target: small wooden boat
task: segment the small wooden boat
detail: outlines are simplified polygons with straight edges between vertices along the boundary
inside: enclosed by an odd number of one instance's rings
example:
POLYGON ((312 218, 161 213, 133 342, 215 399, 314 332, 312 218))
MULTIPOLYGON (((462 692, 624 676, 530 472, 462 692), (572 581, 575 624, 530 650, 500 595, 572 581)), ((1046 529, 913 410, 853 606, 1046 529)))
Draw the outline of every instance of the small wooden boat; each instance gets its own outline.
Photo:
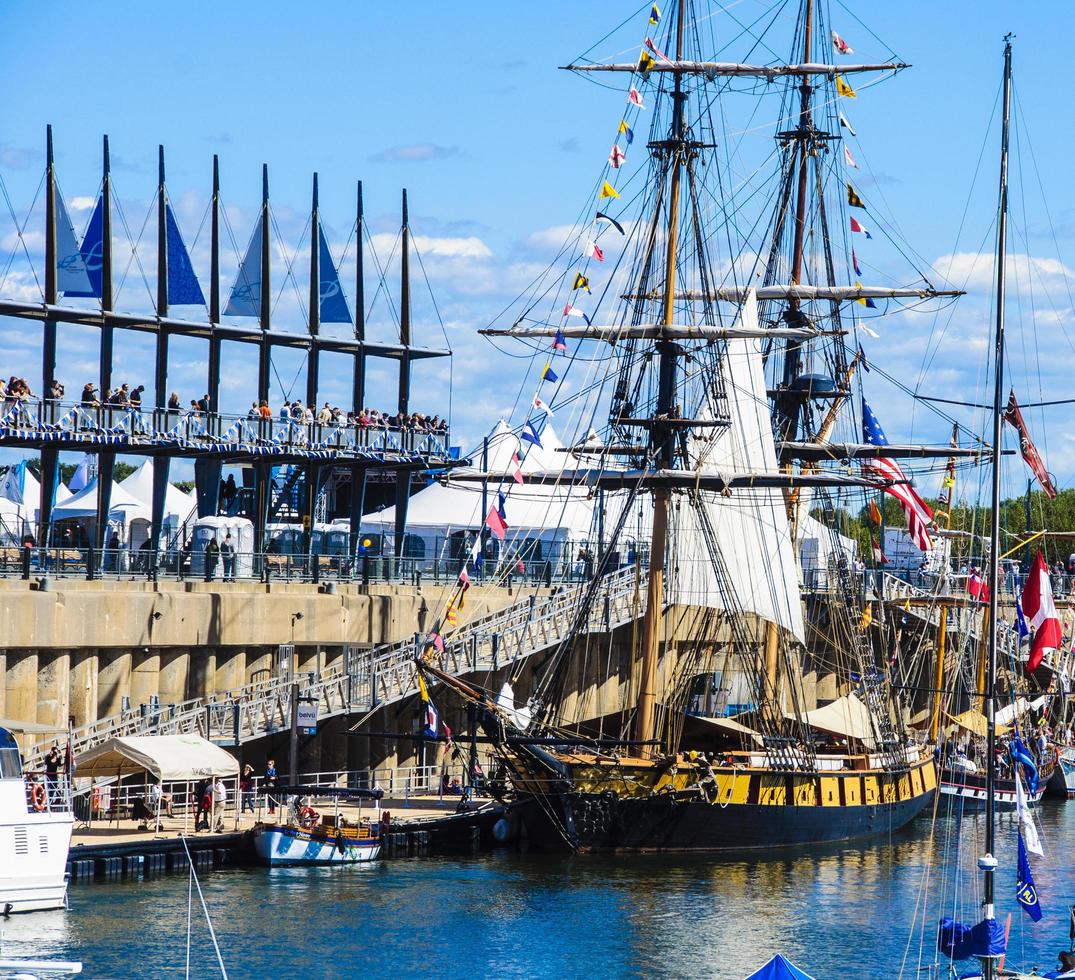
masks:
POLYGON ((260 862, 270 866, 295 865, 349 864, 369 862, 378 858, 381 851, 380 822, 361 817, 348 818, 340 814, 340 800, 381 799, 381 791, 347 789, 336 787, 299 786, 281 788, 276 792, 283 797, 294 798, 292 803, 281 808, 281 820, 277 822, 259 821, 253 829, 253 845, 260 862), (324 816, 313 808, 312 802, 330 798, 334 805, 334 814, 324 816))

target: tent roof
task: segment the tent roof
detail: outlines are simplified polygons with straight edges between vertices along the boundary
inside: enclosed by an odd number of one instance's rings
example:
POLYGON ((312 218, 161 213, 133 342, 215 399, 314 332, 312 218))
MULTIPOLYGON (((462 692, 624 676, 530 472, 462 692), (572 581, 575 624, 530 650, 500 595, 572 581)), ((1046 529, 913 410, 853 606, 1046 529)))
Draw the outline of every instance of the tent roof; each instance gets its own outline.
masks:
POLYGON ((115 737, 75 757, 77 776, 114 776, 146 771, 163 781, 193 780, 211 776, 236 776, 239 772, 239 762, 223 749, 197 735, 187 734, 115 737))
MULTIPOLYGON (((117 485, 147 507, 152 508, 152 503, 154 472, 154 464, 152 459, 146 459, 136 470, 117 485)), ((196 507, 195 498, 169 483, 165 495, 165 516, 173 515, 185 520, 196 507)))
MULTIPOLYGON (((984 738, 987 733, 987 721, 985 716, 976 710, 971 709, 956 715, 948 714, 949 719, 957 726, 975 735, 984 738)), ((996 734, 1002 734, 1010 730, 1005 726, 998 723, 996 729, 996 734)))
MULTIPOLYGON (((94 477, 84 488, 56 506, 53 513, 56 520, 83 517, 95 517, 97 512, 97 494, 98 478, 94 477)), ((113 483, 110 504, 110 513, 120 512, 128 519, 137 517, 149 520, 151 516, 149 507, 117 484, 113 483)))
POLYGON ((727 732, 747 736, 756 744, 762 744, 763 740, 761 735, 747 726, 740 723, 729 717, 712 717, 697 715, 692 715, 688 717, 721 729, 727 732))
POLYGON ((7 719, 0 719, 0 729, 4 729, 10 732, 30 734, 54 734, 68 731, 65 726, 7 719))
MULTIPOLYGON (((589 488, 510 483, 511 456, 518 451, 522 457, 519 439, 502 419, 494 428, 488 439, 488 472, 505 474, 510 484, 506 506, 509 539, 522 529, 552 531, 565 528, 581 536, 589 535, 592 527, 595 501, 589 498, 589 488)), ((482 511, 482 486, 478 483, 433 483, 411 497, 408 504, 407 525, 412 533, 419 528, 432 528, 443 534, 452 529, 479 529, 484 525, 485 515, 482 511)), ((569 455, 555 451, 563 445, 550 423, 546 425, 540 436, 544 447, 529 446, 521 466, 523 473, 558 472, 571 462, 569 455)), ((386 529, 395 528, 395 507, 363 515, 363 526, 379 525, 386 529)), ((491 480, 488 497, 490 506, 496 504, 496 485, 491 480)))
POLYGON ((802 971, 780 954, 777 954, 758 970, 748 976, 745 980, 815 980, 811 976, 802 971))
POLYGON ((875 741, 873 719, 869 710, 852 692, 823 707, 804 713, 803 720, 808 725, 821 731, 856 739, 872 749, 875 741))

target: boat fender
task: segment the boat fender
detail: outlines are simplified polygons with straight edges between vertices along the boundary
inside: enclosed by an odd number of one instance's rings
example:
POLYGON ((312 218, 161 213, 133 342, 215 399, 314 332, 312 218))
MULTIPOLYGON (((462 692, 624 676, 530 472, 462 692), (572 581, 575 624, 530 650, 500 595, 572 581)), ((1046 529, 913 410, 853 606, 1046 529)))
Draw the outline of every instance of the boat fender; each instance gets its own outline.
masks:
POLYGON ((380 823, 383 830, 388 830, 391 826, 392 820, 390 811, 385 810, 381 816, 380 823))
POLYGON ((46 807, 46 795, 44 786, 38 782, 31 785, 31 799, 34 810, 38 812, 44 811, 46 807))
POLYGON ((345 854, 346 850, 345 841, 342 833, 338 833, 335 839, 335 844, 336 848, 341 855, 345 854))
POLYGON ((497 820, 493 826, 492 831, 494 839, 499 843, 503 844, 509 842, 512 836, 511 826, 505 818, 502 817, 497 820))
POLYGON ((299 823, 304 829, 308 829, 314 826, 317 822, 319 814, 313 808, 307 805, 300 809, 298 816, 299 823))

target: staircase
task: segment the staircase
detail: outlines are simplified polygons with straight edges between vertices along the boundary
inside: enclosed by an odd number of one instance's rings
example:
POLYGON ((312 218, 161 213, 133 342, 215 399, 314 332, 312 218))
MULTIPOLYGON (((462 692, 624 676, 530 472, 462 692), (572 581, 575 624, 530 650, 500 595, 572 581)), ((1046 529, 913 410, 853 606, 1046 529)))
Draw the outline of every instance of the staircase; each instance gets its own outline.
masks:
MULTIPOLYGON (((159 707, 143 706, 84 725, 72 732, 75 756, 113 737, 140 735, 194 733, 222 745, 237 745, 291 728, 292 698, 316 702, 318 722, 344 714, 366 713, 398 702, 418 693, 414 658, 429 641, 419 633, 407 640, 367 650, 347 649, 343 665, 322 672, 267 678, 224 693, 159 707)), ((578 601, 590 583, 584 583, 543 596, 529 595, 515 603, 461 626, 449 640, 438 664, 455 675, 498 670, 556 646, 568 633, 575 618, 578 601)), ((644 610, 647 573, 628 566, 603 577, 584 629, 592 633, 607 632, 631 621, 644 610)), ((25 765, 32 769, 41 767, 47 746, 42 744, 26 752, 25 765)))

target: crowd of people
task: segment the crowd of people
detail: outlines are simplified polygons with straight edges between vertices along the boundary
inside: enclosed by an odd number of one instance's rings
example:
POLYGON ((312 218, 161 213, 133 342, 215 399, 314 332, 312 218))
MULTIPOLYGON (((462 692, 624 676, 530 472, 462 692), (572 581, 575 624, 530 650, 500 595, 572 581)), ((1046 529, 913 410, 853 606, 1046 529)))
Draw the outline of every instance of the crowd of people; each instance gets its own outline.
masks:
MULTIPOLYGON (((390 429, 437 433, 447 433, 447 421, 438 415, 430 416, 420 413, 398 413, 391 414, 372 408, 364 408, 357 412, 345 410, 326 401, 318 411, 299 400, 283 401, 276 417, 283 421, 344 427, 390 429)), ((274 413, 266 399, 252 403, 246 417, 252 419, 274 419, 274 413)))

